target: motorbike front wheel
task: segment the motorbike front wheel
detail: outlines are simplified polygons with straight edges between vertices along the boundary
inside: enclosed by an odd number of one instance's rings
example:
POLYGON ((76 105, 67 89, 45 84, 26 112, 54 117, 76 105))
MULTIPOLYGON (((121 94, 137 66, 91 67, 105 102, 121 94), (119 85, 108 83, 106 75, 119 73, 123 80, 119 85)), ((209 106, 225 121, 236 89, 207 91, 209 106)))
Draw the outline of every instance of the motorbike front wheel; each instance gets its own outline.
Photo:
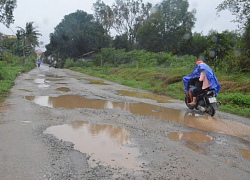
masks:
POLYGON ((210 104, 209 104, 206 110, 206 114, 207 112, 210 116, 214 116, 215 112, 215 111, 214 107, 210 104))

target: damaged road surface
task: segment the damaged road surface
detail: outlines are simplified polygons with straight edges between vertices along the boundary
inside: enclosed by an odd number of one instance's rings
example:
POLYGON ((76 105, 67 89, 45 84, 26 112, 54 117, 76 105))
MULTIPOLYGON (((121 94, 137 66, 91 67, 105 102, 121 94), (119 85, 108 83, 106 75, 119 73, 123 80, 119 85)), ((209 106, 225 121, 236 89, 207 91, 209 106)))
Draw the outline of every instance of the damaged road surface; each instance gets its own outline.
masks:
POLYGON ((167 97, 154 95, 139 89, 132 88, 65 69, 50 68, 44 64, 28 73, 22 74, 17 78, 9 96, 0 106, 0 173, 1 179, 19 180, 50 179, 60 180, 77 179, 89 179, 93 180, 108 179, 184 179, 233 180, 237 179, 248 180, 250 176, 250 119, 219 112, 213 117, 190 110, 185 106, 184 102, 171 99, 167 97))

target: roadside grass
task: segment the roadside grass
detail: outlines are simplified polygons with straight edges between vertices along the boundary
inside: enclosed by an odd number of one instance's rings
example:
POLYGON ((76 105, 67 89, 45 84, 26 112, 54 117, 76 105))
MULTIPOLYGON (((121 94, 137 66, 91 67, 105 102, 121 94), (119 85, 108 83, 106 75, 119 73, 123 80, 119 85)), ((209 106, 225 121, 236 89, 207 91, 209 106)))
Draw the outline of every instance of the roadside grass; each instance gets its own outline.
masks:
MULTIPOLYGON (((185 96, 184 93, 184 89, 182 81, 182 77, 186 75, 191 73, 193 69, 187 68, 124 68, 104 68, 90 67, 82 68, 78 67, 74 67, 69 69, 76 71, 98 77, 106 79, 120 84, 132 87, 147 90, 156 94, 161 95, 169 96, 175 99, 184 100, 185 96)), ((226 112, 245 117, 250 118, 250 95, 249 91, 250 87, 250 75, 244 74, 232 74, 228 75, 221 72, 215 72, 216 75, 221 86, 222 87, 217 99, 222 102, 222 107, 221 105, 220 110, 226 112)))
POLYGON ((24 73, 29 71, 35 67, 36 67, 35 60, 35 58, 33 57, 27 58, 24 62, 23 58, 19 57, 15 57, 8 55, 7 58, 12 58, 12 60, 13 61, 9 62, 11 60, 1 61, 0 64, 0 102, 3 102, 5 99, 9 94, 10 89, 14 86, 15 83, 14 82, 16 78, 20 73, 24 73))

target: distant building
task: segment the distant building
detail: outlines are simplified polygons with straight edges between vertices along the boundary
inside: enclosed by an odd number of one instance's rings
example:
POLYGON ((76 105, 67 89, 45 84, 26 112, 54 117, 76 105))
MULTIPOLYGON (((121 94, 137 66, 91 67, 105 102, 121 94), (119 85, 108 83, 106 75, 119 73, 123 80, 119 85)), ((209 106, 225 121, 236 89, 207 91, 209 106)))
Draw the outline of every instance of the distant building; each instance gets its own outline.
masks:
POLYGON ((7 35, 0 33, 1 39, 13 38, 17 38, 16 35, 7 35))
POLYGON ((39 50, 36 50, 37 55, 39 55, 43 54, 43 51, 41 49, 37 49, 39 50))

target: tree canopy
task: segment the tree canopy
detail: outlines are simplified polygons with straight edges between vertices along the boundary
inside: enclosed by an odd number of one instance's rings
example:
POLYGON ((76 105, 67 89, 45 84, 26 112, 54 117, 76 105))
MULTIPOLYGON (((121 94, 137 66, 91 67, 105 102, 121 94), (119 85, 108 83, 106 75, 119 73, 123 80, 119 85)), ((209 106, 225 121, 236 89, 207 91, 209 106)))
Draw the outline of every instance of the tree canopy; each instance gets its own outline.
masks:
POLYGON ((26 28, 18 27, 19 29, 16 34, 18 42, 18 46, 19 46, 21 42, 21 45, 23 49, 23 55, 28 54, 34 53, 35 47, 39 46, 38 36, 42 36, 41 35, 38 30, 35 29, 37 28, 33 26, 34 22, 27 22, 25 27, 26 28))
POLYGON ((225 0, 220 4, 218 5, 217 9, 219 12, 223 10, 229 10, 234 15, 236 15, 236 22, 242 23, 246 25, 246 24, 250 18, 250 1, 248 0, 225 0))
POLYGON ((0 23, 4 24, 5 26, 9 27, 10 24, 14 22, 14 19, 13 12, 16 6, 16 0, 1 0, 0 3, 0 23))
POLYGON ((182 42, 192 36, 192 31, 191 31, 194 26, 195 22, 195 15, 196 11, 194 10, 190 12, 188 10, 189 4, 187 0, 164 0, 159 4, 154 7, 156 9, 147 20, 139 30, 138 33, 138 41, 141 47, 145 49, 157 52, 162 51, 178 53, 182 42))
POLYGON ((110 31, 110 29, 114 29, 119 36, 122 36, 127 35, 130 46, 132 46, 135 44, 136 40, 137 31, 138 29, 149 16, 149 12, 153 4, 149 3, 143 3, 142 0, 115 0, 111 7, 107 5, 103 2, 100 1, 102 0, 97 0, 95 4, 94 2, 93 8, 94 6, 95 17, 103 26, 107 28, 107 31, 110 31))
POLYGON ((84 54, 93 51, 98 50, 99 48, 107 46, 109 37, 105 33, 105 31, 102 25, 96 21, 94 21, 93 15, 87 14, 86 12, 79 10, 75 12, 65 16, 63 20, 55 27, 55 32, 50 34, 50 44, 46 46, 47 50, 52 54, 60 54, 60 57, 64 57, 64 58, 68 57, 75 58, 80 57, 84 54))

